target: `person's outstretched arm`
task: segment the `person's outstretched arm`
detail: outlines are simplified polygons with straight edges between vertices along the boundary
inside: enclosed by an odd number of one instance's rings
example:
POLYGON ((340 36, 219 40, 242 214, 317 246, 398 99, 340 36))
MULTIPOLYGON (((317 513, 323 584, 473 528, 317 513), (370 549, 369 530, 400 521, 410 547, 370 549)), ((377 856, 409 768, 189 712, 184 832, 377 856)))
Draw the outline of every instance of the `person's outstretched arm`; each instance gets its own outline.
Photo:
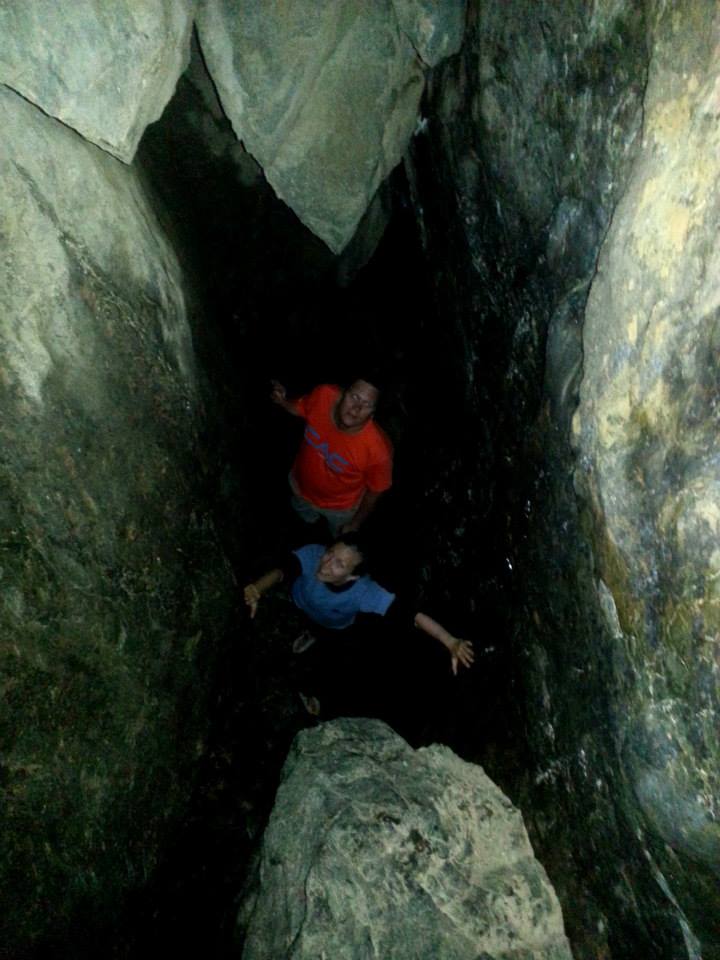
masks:
POLYGON ((287 392, 285 387, 276 380, 271 380, 271 384, 272 388, 270 396, 271 401, 292 415, 298 417, 303 416, 294 402, 287 399, 287 392))
POLYGON ((414 619, 415 626, 443 644, 451 654, 451 665, 453 674, 457 675, 458 663, 469 668, 474 660, 474 654, 472 643, 452 636, 444 627, 424 613, 417 612, 414 619))
POLYGON ((250 610, 250 615, 253 619, 257 611, 258 604, 263 594, 273 586, 282 581, 284 576, 283 571, 279 568, 274 568, 266 573, 257 580, 251 583, 244 588, 244 599, 250 610))

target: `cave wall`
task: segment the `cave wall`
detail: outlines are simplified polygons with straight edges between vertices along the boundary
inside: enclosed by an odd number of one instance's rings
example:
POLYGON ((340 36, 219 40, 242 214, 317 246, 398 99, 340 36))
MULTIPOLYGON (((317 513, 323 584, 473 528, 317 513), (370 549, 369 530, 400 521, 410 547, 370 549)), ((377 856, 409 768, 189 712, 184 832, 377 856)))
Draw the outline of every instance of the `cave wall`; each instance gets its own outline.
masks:
MULTIPOLYGON (((428 445, 428 496, 441 507, 427 532, 427 543, 443 544, 426 574, 433 583, 464 594, 480 616, 492 606, 503 628, 509 680, 499 708, 510 729, 503 749, 521 753, 528 772, 510 771, 500 755, 488 766, 527 815, 535 847, 558 891, 576 957, 718 957, 718 763, 716 740, 718 701, 714 584, 716 551, 716 282, 713 268, 717 227, 717 13, 715 4, 567 4, 471 4, 463 52, 434 73, 428 87, 426 134, 414 140, 407 166, 424 247, 436 270, 436 298, 449 329, 428 334, 455 352, 458 387, 443 412, 461 423, 468 441, 428 445)), ((493 656, 482 656, 479 669, 493 670, 493 656)))
POLYGON ((579 406, 572 427, 579 460, 575 484, 587 507, 599 601, 613 639, 607 651, 612 658, 616 739, 628 795, 623 805, 659 883, 682 908, 707 957, 720 955, 719 897, 720 843, 717 804, 720 793, 720 754, 717 736, 720 702, 719 564, 718 359, 720 346, 717 230, 720 213, 718 133, 720 69, 717 41, 720 22, 716 5, 693 3, 682 11, 658 7, 652 24, 654 40, 645 99, 642 146, 602 250, 586 310, 583 338, 585 359, 579 406))
POLYGON ((6 88, 0 88, 2 194, 0 208, 2 247, 0 345, 1 436, 0 655, 2 662, 2 772, 4 825, 0 861, 3 956, 64 939, 77 945, 117 914, 128 891, 139 888, 151 874, 163 844, 192 787, 191 765, 202 752, 213 668, 228 613, 232 584, 201 490, 198 459, 203 390, 194 357, 188 313, 192 305, 173 248, 161 230, 143 177, 6 88))

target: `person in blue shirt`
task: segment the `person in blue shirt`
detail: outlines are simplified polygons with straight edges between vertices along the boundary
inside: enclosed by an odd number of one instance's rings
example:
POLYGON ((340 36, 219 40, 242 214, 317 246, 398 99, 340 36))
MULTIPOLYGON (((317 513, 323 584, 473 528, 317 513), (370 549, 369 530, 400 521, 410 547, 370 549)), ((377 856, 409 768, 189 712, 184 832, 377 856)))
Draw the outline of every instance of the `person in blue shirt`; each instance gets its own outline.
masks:
MULTIPOLYGON (((351 626, 359 613, 384 616, 398 604, 396 596, 374 581, 366 571, 363 547, 354 532, 342 535, 327 547, 317 544, 309 544, 293 551, 286 566, 272 569, 244 588, 244 598, 254 618, 262 596, 275 585, 283 581, 289 582, 292 600, 326 639, 351 626)), ((458 665, 470 667, 474 661, 473 643, 453 636, 440 624, 424 613, 416 612, 413 618, 414 625, 446 647, 450 655, 452 673, 457 675, 458 665)), ((293 648, 297 654, 308 648, 315 640, 312 633, 305 632, 296 641, 293 648)))

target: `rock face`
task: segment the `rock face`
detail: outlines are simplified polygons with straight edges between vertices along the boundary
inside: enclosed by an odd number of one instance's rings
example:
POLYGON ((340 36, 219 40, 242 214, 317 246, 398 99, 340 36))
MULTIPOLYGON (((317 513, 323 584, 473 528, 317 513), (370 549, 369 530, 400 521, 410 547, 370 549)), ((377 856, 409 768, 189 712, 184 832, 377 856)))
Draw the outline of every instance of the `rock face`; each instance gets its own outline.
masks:
POLYGON ((717 334, 718 106, 717 4, 695 0, 679 13, 663 4, 579 4, 471 4, 465 47, 455 63, 441 65, 430 81, 428 132, 413 142, 411 173, 427 253, 436 265, 446 354, 457 354, 455 406, 438 415, 462 423, 462 434, 480 439, 474 456, 462 436, 429 453, 428 492, 442 490, 449 505, 426 532, 435 557, 426 577, 471 597, 478 570, 484 571, 484 593, 471 601, 478 610, 497 604, 508 632, 508 719, 522 702, 516 721, 529 748, 532 772, 520 797, 533 842, 558 891, 576 957, 719 957, 720 838, 716 813, 720 802, 718 610, 717 334), (480 557, 477 544, 492 544, 495 562, 480 557))
POLYGON ((0 196, 0 388, 2 415, 0 426, 0 659, 3 681, 0 719, 4 824, 0 860, 3 950, 11 957, 73 929, 73 937, 112 917, 125 895, 152 871, 167 824, 186 800, 192 782, 184 768, 201 750, 207 721, 202 679, 212 660, 228 597, 228 577, 195 482, 200 396, 187 317, 187 301, 178 263, 153 211, 140 176, 7 89, 0 89, 2 192, 0 196))
POLYGON ((464 32, 466 9, 465 0, 404 0, 392 0, 392 5, 395 11, 400 28, 408 38, 424 64, 433 67, 459 50, 464 32))
MULTIPOLYGON (((717 735, 720 712, 720 453, 717 440, 720 423, 719 357, 720 259, 716 241, 720 215, 720 59, 714 40, 720 21, 715 4, 692 3, 687 21, 659 14, 646 96, 642 147, 604 245, 587 307, 583 338, 585 357, 580 403, 574 424, 580 464, 576 485, 590 501, 599 590, 604 597, 615 673, 624 692, 622 716, 617 717, 626 775, 649 828, 698 879, 704 875, 709 886, 720 876, 720 749, 717 735)), ((712 913, 692 917, 698 931, 720 939, 719 898, 712 913)))
POLYGON ((463 762, 447 748, 436 746, 415 751, 380 721, 343 719, 298 734, 284 769, 283 779, 262 845, 259 886, 241 909, 241 925, 246 927, 244 960, 278 960, 331 956, 339 958, 379 957, 475 960, 479 957, 571 960, 554 891, 533 854, 519 813, 480 768, 463 762))
POLYGON ((259 6, 250 0, 208 0, 199 8, 197 24, 203 51, 224 108, 239 139, 261 165, 274 190, 335 253, 345 248, 381 182, 400 160, 415 127, 423 84, 423 70, 417 54, 433 63, 458 49, 462 35, 465 3, 448 0, 440 4, 412 3, 404 0, 395 7, 390 0, 373 0, 359 5, 353 0, 303 0, 292 4, 259 6))
MULTIPOLYGON (((0 557, 1 765, 5 819, 1 855, 2 948, 14 956, 79 924, 104 923, 127 891, 152 873, 162 835, 190 789, 179 774, 204 741, 203 688, 230 584, 194 480, 201 404, 184 281, 139 169, 126 166, 146 125, 161 112, 186 61, 195 13, 205 54, 233 127, 282 197, 333 250, 344 248, 373 196, 351 263, 365 260, 386 220, 377 186, 411 143, 406 166, 428 260, 433 264, 441 324, 418 331, 413 353, 442 389, 421 391, 412 419, 422 426, 421 554, 434 557, 423 577, 473 624, 491 608, 505 629, 503 673, 479 662, 477 676, 509 677, 501 721, 527 746, 529 769, 516 785, 534 843, 558 890, 577 958, 720 958, 719 597, 718 336, 718 10, 714 0, 579 2, 477 0, 469 5, 464 46, 455 58, 465 20, 462 2, 325 0, 290 4, 143 2, 53 4, 40 0, 0 7, 0 173, 0 394, 0 557), (416 126, 421 91, 427 80, 427 116, 416 126)), ((414 755, 376 727, 372 757, 355 726, 338 737, 329 726, 296 748, 329 781, 326 756, 352 774, 349 745, 368 767, 379 754, 394 772, 376 809, 366 782, 355 780, 303 891, 283 894, 288 927, 271 928, 264 892, 247 916, 249 957, 298 933, 297 950, 318 942, 324 915, 339 916, 345 901, 318 890, 328 851, 379 841, 383 852, 363 868, 372 880, 384 865, 435 956, 469 947, 496 955, 503 945, 478 947, 477 903, 455 898, 439 913, 447 888, 479 879, 448 855, 457 835, 439 828, 447 803, 434 778, 447 764, 469 794, 481 790, 465 767, 440 750, 414 755), (430 777, 434 807, 397 817, 393 797, 413 765, 430 777), (346 833, 350 808, 366 818, 361 835, 346 833)), ((255 162, 233 141, 201 70, 195 68, 185 83, 186 126, 175 124, 176 143, 194 134, 184 162, 197 177, 202 149, 250 188, 261 176, 255 162)), ((240 215, 231 225, 257 253, 266 211, 260 197, 251 232, 240 215)), ((279 840, 295 850, 310 828, 303 813, 279 840)), ((479 878, 485 906, 514 895, 491 885, 500 874, 479 878)), ((513 819, 494 793, 486 802, 495 820, 513 819)), ((248 256, 258 302, 269 285, 248 256)), ((324 817, 338 798, 309 793, 324 817)), ((317 276, 328 267, 324 250, 311 256, 317 276)), ((363 908, 383 913, 369 890, 363 908)), ((476 839, 487 823, 470 819, 476 839)), ((278 801, 290 798, 291 772, 278 801)))
POLYGON ((306 225, 338 253, 348 244, 382 181, 399 162, 415 128, 424 81, 423 66, 433 66, 459 49, 464 29, 465 0, 373 0, 359 5, 353 0, 305 0, 285 5, 259 5, 249 0, 154 0, 142 3, 119 0, 109 13, 103 0, 81 0, 62 10, 48 0, 29 4, 4 4, 0 10, 0 81, 122 161, 131 162, 146 126, 159 118, 189 61, 191 29, 196 18, 206 62, 237 136, 263 168, 271 185, 306 225))
POLYGON ((0 84, 4 84, 112 154, 129 163, 146 126, 160 116, 188 62, 194 0, 145 0, 141 3, 119 0, 110 6, 103 0, 81 0, 61 6, 50 0, 38 0, 32 3, 11 3, 0 6, 0 84))

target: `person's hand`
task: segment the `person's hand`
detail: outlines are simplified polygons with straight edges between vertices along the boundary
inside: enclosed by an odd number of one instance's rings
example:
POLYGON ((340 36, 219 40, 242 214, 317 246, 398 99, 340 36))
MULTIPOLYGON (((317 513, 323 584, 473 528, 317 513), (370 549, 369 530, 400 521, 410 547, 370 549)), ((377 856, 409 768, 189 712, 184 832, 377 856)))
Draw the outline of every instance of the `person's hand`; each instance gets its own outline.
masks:
POLYGON ((358 526, 352 521, 349 521, 341 526, 339 529, 339 534, 346 534, 355 532, 358 530, 358 526))
POLYGON ((256 613, 261 594, 257 587, 253 582, 244 588, 244 598, 246 603, 250 609, 250 617, 254 618, 256 613))
POLYGON ((277 404, 283 404, 286 400, 286 388, 276 380, 271 380, 271 388, 272 386, 270 397, 271 401, 277 404))
POLYGON ((469 668, 474 663, 474 650, 471 642, 460 639, 456 639, 455 644, 451 651, 451 665, 453 674, 457 676, 458 663, 469 668))

